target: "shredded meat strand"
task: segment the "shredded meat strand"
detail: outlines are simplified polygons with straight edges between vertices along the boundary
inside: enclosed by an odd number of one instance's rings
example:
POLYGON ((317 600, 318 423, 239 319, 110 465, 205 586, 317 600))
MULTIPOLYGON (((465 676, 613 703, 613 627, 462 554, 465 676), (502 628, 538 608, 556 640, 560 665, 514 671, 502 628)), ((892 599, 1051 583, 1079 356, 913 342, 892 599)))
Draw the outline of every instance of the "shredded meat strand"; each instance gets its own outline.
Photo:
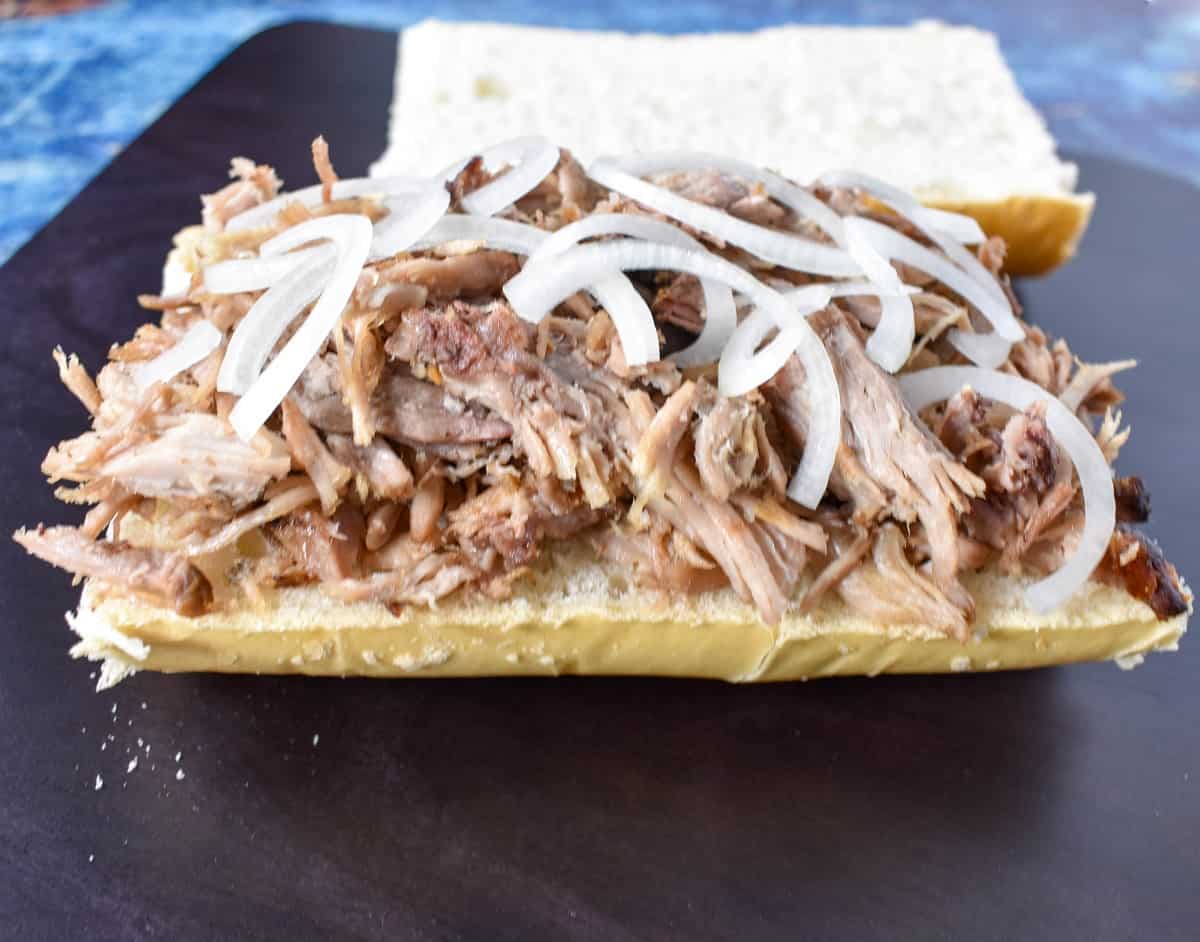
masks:
POLYGON ((154 603, 165 605, 186 616, 202 614, 212 602, 211 586, 206 577, 181 554, 133 546, 123 541, 95 541, 73 527, 39 527, 34 530, 20 530, 13 536, 28 552, 54 565, 73 573, 123 587, 154 603))
POLYGON ((322 202, 328 205, 332 200, 332 186, 339 180, 331 162, 328 144, 323 136, 319 136, 313 140, 311 147, 314 167, 322 185, 322 202))

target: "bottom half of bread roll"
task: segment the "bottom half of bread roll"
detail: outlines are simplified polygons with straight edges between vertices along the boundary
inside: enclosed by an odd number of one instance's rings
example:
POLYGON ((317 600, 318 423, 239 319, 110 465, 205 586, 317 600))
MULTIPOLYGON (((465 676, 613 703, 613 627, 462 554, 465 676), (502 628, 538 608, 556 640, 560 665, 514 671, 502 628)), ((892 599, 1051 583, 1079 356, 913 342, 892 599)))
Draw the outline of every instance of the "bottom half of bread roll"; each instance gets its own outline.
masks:
POLYGON ((277 589, 257 602, 189 618, 86 583, 78 612, 68 618, 80 639, 71 653, 104 662, 100 684, 108 687, 136 669, 175 672, 198 671, 392 677, 451 677, 521 675, 650 675, 762 682, 846 675, 991 671, 1110 659, 1123 667, 1135 666, 1148 651, 1175 650, 1190 612, 1161 621, 1148 605, 1121 590, 1091 581, 1061 609, 1037 615, 1023 602, 1023 581, 989 571, 963 576, 976 605, 975 629, 965 642, 923 625, 873 623, 831 595, 808 613, 794 605, 774 627, 729 589, 684 596, 651 591, 632 585, 619 566, 598 561, 584 544, 569 544, 554 551, 502 601, 462 592, 431 607, 411 606, 394 611, 379 603, 341 601, 313 586, 277 589))

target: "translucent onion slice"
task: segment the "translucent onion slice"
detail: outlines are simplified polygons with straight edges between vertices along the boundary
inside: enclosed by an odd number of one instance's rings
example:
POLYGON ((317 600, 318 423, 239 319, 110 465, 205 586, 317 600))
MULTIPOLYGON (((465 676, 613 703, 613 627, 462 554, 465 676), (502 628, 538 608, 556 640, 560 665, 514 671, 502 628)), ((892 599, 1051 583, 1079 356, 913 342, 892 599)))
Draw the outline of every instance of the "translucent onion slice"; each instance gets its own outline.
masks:
MULTIPOLYGON (((748 316, 737 329, 726 349, 719 381, 726 396, 742 394, 770 380, 797 348, 802 338, 793 327, 784 327, 762 350, 757 349, 776 326, 760 308, 748 316)), ((845 281, 804 286, 785 292, 785 297, 793 304, 796 315, 805 317, 822 309, 834 298, 857 295, 874 295, 884 297, 878 285, 869 281, 845 281)), ((810 498, 804 480, 796 475, 789 486, 789 496, 802 503, 810 498)), ((915 293, 917 289, 903 285, 904 293, 915 293)))
POLYGON ((549 236, 547 232, 534 226, 504 219, 457 214, 450 214, 442 217, 411 247, 416 251, 451 242, 464 241, 479 241, 493 248, 527 256, 532 254, 549 236))
MULTIPOLYGON (((536 259, 567 250, 585 239, 608 235, 619 235, 697 250, 706 251, 698 241, 675 226, 657 219, 629 214, 610 213, 589 216, 561 228, 544 241, 532 258, 536 259)), ((737 325, 736 307, 731 289, 723 283, 710 279, 700 279, 705 305, 705 321, 701 332, 694 342, 670 358, 682 367, 708 364, 717 360, 737 325)), ((657 334, 651 317, 650 326, 657 352, 657 334)))
POLYGON ((954 291, 979 310, 1003 338, 1018 343, 1024 336, 1024 329, 1013 313, 1007 302, 1000 303, 998 298, 967 273, 950 261, 888 226, 856 216, 855 225, 877 251, 890 260, 902 262, 926 273, 954 291))
POLYGON ((935 242, 951 260, 976 281, 994 300, 997 306, 1012 312, 1012 305, 999 282, 972 252, 953 240, 944 237, 935 231, 931 235, 935 242))
POLYGON ((926 206, 918 204, 919 208, 915 221, 921 228, 929 232, 938 233, 965 245, 980 244, 988 238, 976 219, 968 215, 926 206))
POLYGON ((1013 344, 996 333, 976 333, 954 328, 947 333, 947 339, 951 346, 977 365, 986 369, 995 369, 1002 365, 1008 358, 1013 344))
MULTIPOLYGON (((333 270, 336 254, 334 246, 322 245, 318 254, 299 265, 294 265, 256 301, 237 325, 230 339, 218 376, 217 387, 219 391, 241 395, 248 391, 260 375, 268 357, 285 330, 300 312, 319 297, 333 270)), ((277 257, 288 260, 297 252, 277 257)))
POLYGON ((730 244, 743 248, 766 261, 792 270, 823 275, 846 277, 860 274, 858 266, 844 249, 822 244, 790 234, 781 233, 744 221, 715 208, 691 201, 664 188, 647 182, 624 170, 615 160, 603 159, 592 164, 587 173, 597 182, 668 216, 730 244))
MULTIPOLYGON (((803 286, 783 291, 785 297, 801 303, 810 296, 815 297, 818 290, 827 291, 831 299, 852 296, 868 296, 887 297, 887 292, 874 282, 866 280, 846 280, 803 286)), ((900 295, 911 296, 920 293, 921 289, 913 286, 901 284, 899 289, 900 295)))
POLYGON ((172 251, 167 258, 162 271, 162 285, 160 294, 164 298, 174 298, 186 296, 190 290, 191 282, 191 274, 184 265, 180 262, 176 251, 172 251))
MULTIPOLYGON (((651 312, 629 280, 618 273, 610 273, 609 277, 588 286, 588 290, 613 318, 628 365, 635 366, 658 360, 660 355, 657 333, 651 312)), ((421 248, 456 241, 479 241, 492 247, 532 257, 550 237, 546 231, 528 225, 507 220, 466 215, 446 215, 414 247, 421 248)))
POLYGON ((667 152, 614 159, 614 163, 622 169, 639 177, 674 171, 698 171, 715 170, 724 174, 760 184, 771 197, 803 218, 811 219, 838 244, 842 244, 842 217, 806 189, 769 170, 735 159, 702 152, 667 152))
POLYGON ((1111 469, 1093 435, 1075 415, 1048 391, 1029 381, 1004 373, 972 367, 937 367, 903 375, 897 380, 907 405, 915 412, 933 403, 949 398, 967 385, 981 395, 1023 411, 1035 402, 1045 402, 1047 424, 1051 433, 1070 458, 1078 474, 1084 498, 1085 522, 1079 544, 1069 559, 1052 575, 1026 588, 1026 601, 1035 612, 1045 613, 1061 606, 1085 584, 1105 554, 1115 525, 1115 502, 1111 469))
POLYGON ((202 361, 218 348, 223 338, 223 333, 207 320, 200 320, 191 326, 173 346, 149 361, 136 365, 132 374, 137 388, 145 390, 157 382, 170 380, 178 374, 202 361))
POLYGON ((487 149, 479 155, 488 169, 508 165, 509 169, 498 178, 464 197, 462 203, 463 209, 474 215, 491 216, 507 208, 538 186, 547 175, 553 171, 559 160, 559 149, 554 143, 541 136, 528 136, 507 141, 487 149))
POLYGON ((203 282, 205 290, 211 294, 228 294, 264 290, 276 284, 295 268, 306 265, 320 259, 332 259, 334 252, 333 246, 321 245, 277 256, 227 260, 209 265, 203 270, 203 282))
POLYGON ((327 283, 312 311, 292 337, 235 405, 229 416, 230 423, 243 441, 249 441, 278 406, 325 342, 350 298, 371 246, 373 227, 365 215, 339 214, 315 219, 290 228, 263 245, 262 251, 269 254, 269 249, 280 252, 317 239, 330 239, 337 249, 337 256, 327 283))
POLYGON ((986 235, 973 217, 923 206, 909 193, 866 174, 844 171, 837 171, 822 175, 820 182, 827 186, 856 188, 868 193, 917 225, 951 260, 979 283, 995 300, 998 305, 1011 310, 1011 304, 996 278, 964 245, 981 243, 986 240, 986 235))
MULTIPOLYGON (((298 202, 310 208, 320 205, 323 199, 321 183, 283 194, 242 212, 228 220, 225 227, 226 231, 233 232, 270 225, 280 210, 290 203, 298 202)), ((340 180, 332 185, 332 199, 346 199, 354 197, 371 196, 386 197, 396 195, 406 195, 418 192, 430 186, 430 180, 417 177, 399 176, 400 177, 352 178, 340 180)))
MULTIPOLYGON (((767 382, 778 372, 800 343, 800 329, 796 325, 780 328, 767 309, 759 308, 749 314, 741 323, 723 352, 719 377, 721 392, 728 396, 743 395, 767 382), (760 349, 764 340, 774 331, 779 331, 770 343, 760 349)), ((826 307, 832 299, 832 293, 827 286, 814 285, 798 289, 787 296, 792 306, 792 316, 797 321, 826 307)))
MULTIPOLYGON (((674 270, 722 282, 747 297, 754 306, 763 310, 774 326, 790 331, 787 337, 805 370, 810 411, 809 439, 788 494, 807 507, 816 507, 825 490, 841 436, 841 404, 835 373, 824 346, 805 319, 796 313, 793 300, 787 299, 740 268, 716 256, 696 250, 636 240, 626 240, 597 245, 578 246, 563 254, 530 263, 502 289, 516 310, 531 320, 538 320, 566 297, 615 270, 674 270)), ((737 385, 737 372, 745 370, 745 364, 722 357, 718 381, 723 393, 728 385, 737 385)))
POLYGON ((976 220, 970 216, 926 207, 908 192, 869 175, 851 171, 831 171, 821 175, 818 182, 828 188, 857 189, 867 193, 902 216, 906 217, 927 233, 937 232, 945 235, 961 243, 972 244, 985 242, 986 236, 976 220))
POLYGON ((875 249, 869 234, 861 227, 862 219, 852 217, 843 221, 847 249, 869 278, 885 292, 880 294, 881 314, 879 323, 865 345, 866 353, 882 368, 893 374, 905 365, 911 353, 915 337, 915 318, 911 298, 903 292, 904 285, 889 261, 875 249))
POLYGON ((449 205, 450 195, 446 188, 440 185, 432 185, 404 200, 388 199, 389 215, 375 224, 369 260, 376 260, 389 257, 412 247, 415 242, 426 234, 444 215, 449 205))

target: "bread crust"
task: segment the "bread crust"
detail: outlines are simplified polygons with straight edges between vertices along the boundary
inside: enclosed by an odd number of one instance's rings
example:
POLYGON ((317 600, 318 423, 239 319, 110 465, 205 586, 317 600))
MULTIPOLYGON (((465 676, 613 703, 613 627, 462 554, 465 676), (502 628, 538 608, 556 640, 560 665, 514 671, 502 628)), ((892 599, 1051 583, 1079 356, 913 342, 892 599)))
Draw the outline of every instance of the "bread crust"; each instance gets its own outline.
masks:
POLYGON ((923 195, 922 201, 930 206, 973 216, 988 235, 1003 237, 1007 244, 1004 269, 1012 275, 1038 275, 1046 273, 1064 263, 1073 256, 1091 217, 1095 201, 1093 193, 1064 195, 1015 195, 995 201, 945 199, 923 195))
POLYGON ((561 553, 521 584, 511 598, 452 597, 433 608, 411 606, 395 614, 380 603, 342 603, 314 587, 280 589, 261 610, 245 607, 189 618, 87 585, 72 626, 81 637, 72 654, 106 662, 100 683, 110 685, 132 670, 221 672, 391 677, 464 677, 521 675, 650 675, 760 682, 888 673, 938 673, 1018 669, 1109 658, 1129 667, 1151 650, 1175 650, 1191 612, 1160 622, 1148 606, 1120 590, 1092 582, 1063 608, 1047 615, 1036 615, 1023 604, 1021 581, 992 572, 966 575, 964 582, 977 602, 976 635, 964 644, 921 625, 879 626, 830 597, 809 615, 790 609, 778 627, 769 626, 730 590, 674 598, 627 585, 618 569, 598 562, 581 548, 561 553))

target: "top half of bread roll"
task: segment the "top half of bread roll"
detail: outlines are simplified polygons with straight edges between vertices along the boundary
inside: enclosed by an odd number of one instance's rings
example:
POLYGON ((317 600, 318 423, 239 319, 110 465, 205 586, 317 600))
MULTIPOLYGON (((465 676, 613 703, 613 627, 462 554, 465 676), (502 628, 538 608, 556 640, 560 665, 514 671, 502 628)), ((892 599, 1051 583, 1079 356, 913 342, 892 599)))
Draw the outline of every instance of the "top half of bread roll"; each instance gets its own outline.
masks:
POLYGON ((708 151, 767 166, 804 183, 831 169, 865 171, 914 192, 927 203, 968 213, 1009 244, 1008 269, 1017 274, 1040 274, 1070 258, 1086 225, 1094 199, 1076 191, 1077 167, 1060 159, 1044 122, 1020 90, 992 33, 926 21, 909 27, 782 27, 753 32, 670 36, 426 21, 402 32, 388 150, 373 167, 373 174, 432 173, 480 144, 535 132, 561 143, 586 162, 604 154, 674 150, 708 151))

